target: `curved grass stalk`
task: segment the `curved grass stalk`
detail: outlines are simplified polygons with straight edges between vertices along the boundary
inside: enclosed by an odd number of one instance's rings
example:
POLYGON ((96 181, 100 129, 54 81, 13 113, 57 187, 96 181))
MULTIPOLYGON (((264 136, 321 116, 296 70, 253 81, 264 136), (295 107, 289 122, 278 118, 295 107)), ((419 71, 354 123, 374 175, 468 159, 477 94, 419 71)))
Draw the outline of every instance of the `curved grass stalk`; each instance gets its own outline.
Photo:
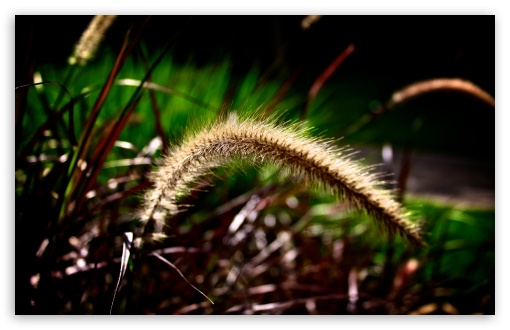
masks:
POLYGON ((472 82, 456 78, 437 78, 428 80, 416 82, 405 87, 393 93, 389 101, 361 117, 348 127, 347 127, 343 133, 345 135, 349 135, 358 131, 375 117, 383 114, 399 105, 423 95, 439 91, 455 91, 464 93, 472 96, 478 99, 492 107, 495 107, 495 99, 488 93, 472 82))
POLYGON ((401 235, 417 246, 423 244, 418 226, 409 221, 403 208, 391 198, 390 192, 379 188, 378 176, 349 159, 342 150, 333 146, 332 142, 307 136, 296 124, 287 126, 279 125, 273 121, 258 121, 252 118, 246 118, 239 120, 235 119, 221 120, 196 133, 189 135, 182 144, 163 160, 161 167, 150 175, 154 186, 145 193, 143 206, 138 215, 146 227, 150 224, 156 233, 162 229, 165 218, 178 212, 178 198, 189 191, 192 183, 215 168, 230 161, 240 159, 249 160, 256 164, 263 162, 275 163, 310 183, 316 183, 330 189, 335 195, 348 200, 359 209, 364 210, 373 217, 379 225, 390 233, 401 235))
POLYGON ((469 94, 478 99, 495 108, 495 100, 491 95, 476 85, 469 81, 456 78, 436 78, 438 79, 433 79, 414 83, 394 93, 386 108, 392 108, 398 104, 402 103, 421 95, 432 92, 439 91, 457 91, 469 94))

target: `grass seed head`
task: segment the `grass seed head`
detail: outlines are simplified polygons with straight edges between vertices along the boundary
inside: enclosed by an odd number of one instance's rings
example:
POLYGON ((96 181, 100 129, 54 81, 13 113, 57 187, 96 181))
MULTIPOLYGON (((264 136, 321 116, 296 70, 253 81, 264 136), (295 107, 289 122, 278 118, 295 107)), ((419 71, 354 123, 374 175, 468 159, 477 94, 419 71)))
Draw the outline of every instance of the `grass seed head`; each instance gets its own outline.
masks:
POLYGON ((166 217, 176 214, 179 196, 189 192, 190 186, 199 178, 209 173, 215 168, 236 159, 250 160, 254 165, 267 162, 273 163, 285 168, 308 183, 316 183, 331 190, 337 196, 348 200, 359 209, 364 210, 374 218, 381 227, 390 233, 402 235, 414 244, 421 245, 422 241, 418 227, 408 220, 404 210, 397 202, 393 200, 389 191, 380 188, 381 182, 364 167, 353 161, 340 149, 334 148, 331 142, 308 136, 307 130, 300 131, 300 125, 294 124, 284 125, 276 123, 276 119, 262 120, 247 116, 242 118, 232 117, 217 122, 187 136, 180 146, 176 147, 164 160, 163 164, 150 176, 155 185, 145 194, 143 207, 140 211, 139 217, 143 223, 153 222, 158 223, 153 227, 161 229, 166 217))

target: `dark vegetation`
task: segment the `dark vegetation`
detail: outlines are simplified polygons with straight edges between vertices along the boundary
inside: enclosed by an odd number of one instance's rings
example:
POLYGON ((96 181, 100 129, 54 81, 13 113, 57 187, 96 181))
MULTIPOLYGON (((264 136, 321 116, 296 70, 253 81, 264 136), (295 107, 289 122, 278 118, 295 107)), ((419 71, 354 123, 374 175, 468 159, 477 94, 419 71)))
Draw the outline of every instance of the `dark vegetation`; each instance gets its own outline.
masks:
MULTIPOLYGON (((17 16, 16 21, 16 59, 15 208, 16 314, 109 314, 122 264, 127 266, 111 312, 118 314, 495 314, 495 209, 446 204, 406 194, 405 180, 412 172, 412 153, 425 151, 478 160, 485 164, 494 164, 494 109, 470 95, 442 91, 415 99, 377 116, 375 112, 397 90, 416 81, 446 77, 467 79, 494 96, 494 16, 426 17, 324 16, 306 30, 301 27, 302 16, 117 17, 94 57, 85 66, 66 62, 92 17, 17 16), (182 199, 188 210, 168 219, 164 241, 132 248, 127 264, 121 261, 126 232, 140 233, 140 226, 135 216, 142 192, 152 185, 146 175, 188 127, 239 109, 269 114, 279 113, 283 120, 305 120, 322 136, 343 139, 338 143, 378 148, 387 143, 407 154, 395 175, 400 200, 423 225, 427 247, 415 248, 374 228, 368 217, 323 191, 303 185, 292 177, 282 177, 275 166, 222 168, 196 185, 197 190, 182 199), (211 304, 171 266, 177 267, 185 278, 215 303, 211 304)), ((394 172, 396 163, 390 159, 382 169, 394 172)))

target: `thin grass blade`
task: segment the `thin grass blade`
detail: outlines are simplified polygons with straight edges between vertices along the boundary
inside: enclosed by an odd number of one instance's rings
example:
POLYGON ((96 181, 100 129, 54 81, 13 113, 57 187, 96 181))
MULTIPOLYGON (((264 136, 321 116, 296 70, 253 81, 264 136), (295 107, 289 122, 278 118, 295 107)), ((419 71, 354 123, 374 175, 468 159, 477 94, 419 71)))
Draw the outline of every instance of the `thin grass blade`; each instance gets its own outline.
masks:
POLYGON ((121 282, 125 274, 130 256, 130 252, 133 240, 133 233, 131 232, 126 232, 124 233, 124 237, 123 250, 121 260, 121 264, 119 276, 114 293, 111 306, 110 309, 110 316, 112 313, 112 311, 116 296, 120 289, 121 282))
POLYGON ((179 275, 194 289, 198 292, 208 300, 214 305, 214 302, 201 291, 188 281, 179 269, 172 263, 163 257, 159 254, 155 252, 152 252, 151 254, 167 264, 175 270, 176 270, 179 275))

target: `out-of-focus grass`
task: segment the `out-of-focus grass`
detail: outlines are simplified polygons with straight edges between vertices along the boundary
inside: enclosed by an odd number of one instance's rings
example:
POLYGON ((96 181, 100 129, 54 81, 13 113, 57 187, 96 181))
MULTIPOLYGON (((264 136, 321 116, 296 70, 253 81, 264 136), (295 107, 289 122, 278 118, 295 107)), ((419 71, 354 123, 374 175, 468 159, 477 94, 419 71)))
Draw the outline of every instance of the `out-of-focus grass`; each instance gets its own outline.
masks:
POLYGON ((470 96, 457 93, 440 92, 421 97, 415 100, 402 104, 380 116, 371 116, 372 112, 389 99, 389 95, 381 94, 381 86, 385 86, 385 76, 375 73, 371 75, 349 75, 325 85, 309 110, 308 120, 320 131, 326 131, 330 134, 344 138, 345 143, 369 145, 379 147, 385 142, 399 148, 410 146, 418 150, 484 160, 494 159, 494 135, 486 133, 494 131, 495 112, 493 108, 470 96))

